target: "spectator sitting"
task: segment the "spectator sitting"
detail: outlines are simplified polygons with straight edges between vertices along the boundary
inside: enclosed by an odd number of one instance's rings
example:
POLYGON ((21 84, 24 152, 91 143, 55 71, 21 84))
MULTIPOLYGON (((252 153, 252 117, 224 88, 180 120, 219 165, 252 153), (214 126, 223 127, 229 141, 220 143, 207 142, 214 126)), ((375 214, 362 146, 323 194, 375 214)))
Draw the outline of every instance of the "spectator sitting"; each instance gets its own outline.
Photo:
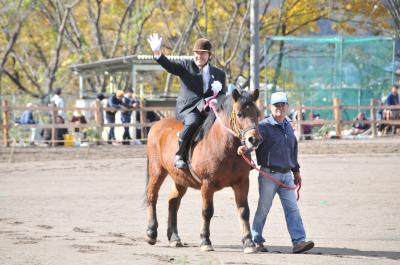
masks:
MULTIPOLYGON (((56 128, 55 131, 55 137, 56 143, 55 141, 55 146, 63 146, 64 144, 64 135, 69 133, 67 128, 56 128)), ((49 140, 50 142, 52 138, 52 129, 50 128, 46 128, 42 130, 40 134, 44 139, 46 144, 49 144, 49 140)), ((64 124, 65 122, 63 117, 61 116, 57 116, 56 119, 56 124, 64 124)))
MULTIPOLYGON (((304 139, 307 140, 311 140, 312 138, 312 125, 307 124, 303 124, 301 125, 302 131, 302 135, 304 135, 304 139)), ((289 116, 293 121, 297 121, 298 119, 298 113, 296 110, 291 116, 291 117, 289 116)), ((303 121, 305 121, 305 116, 304 109, 301 114, 302 120, 303 121)), ((298 128, 294 128, 295 130, 298 128)), ((298 136, 299 135, 295 136, 298 137, 298 136)))
POLYGON ((28 103, 26 106, 27 108, 31 108, 29 109, 24 111, 21 116, 20 119, 20 124, 34 124, 36 123, 33 117, 33 110, 31 109, 34 105, 32 103, 28 103))
POLYGON ((386 100, 387 105, 391 106, 394 105, 398 105, 400 104, 399 93, 398 94, 399 87, 397 85, 393 85, 391 89, 391 92, 388 96, 386 100))
MULTIPOLYGON (((400 104, 400 96, 398 92, 399 88, 397 85, 393 85, 391 89, 391 93, 387 96, 386 103, 386 105, 391 106, 395 106, 400 104)), ((395 120, 400 118, 400 109, 387 109, 383 111, 383 115, 385 120, 395 120)))
MULTIPOLYGON (((366 123, 355 123, 352 125, 352 129, 351 134, 353 135, 357 135, 361 134, 365 132, 370 128, 370 124, 366 123)), ((355 120, 356 121, 367 121, 368 119, 366 117, 364 112, 359 112, 355 120)))
MULTIPOLYGON (((35 106, 31 103, 29 103, 25 106, 30 109, 24 111, 21 116, 18 120, 17 123, 24 125, 29 124, 36 124, 35 120, 34 120, 32 107, 34 107, 35 106)), ((30 128, 31 133, 30 140, 30 145, 35 145, 35 142, 36 128, 30 128)))
MULTIPOLYGON (((77 110, 73 112, 73 116, 72 117, 71 122, 75 124, 87 124, 86 118, 85 117, 80 111, 77 110)), ((85 128, 74 128, 74 132, 79 134, 79 133, 83 132, 83 140, 86 140, 87 137, 85 128)))

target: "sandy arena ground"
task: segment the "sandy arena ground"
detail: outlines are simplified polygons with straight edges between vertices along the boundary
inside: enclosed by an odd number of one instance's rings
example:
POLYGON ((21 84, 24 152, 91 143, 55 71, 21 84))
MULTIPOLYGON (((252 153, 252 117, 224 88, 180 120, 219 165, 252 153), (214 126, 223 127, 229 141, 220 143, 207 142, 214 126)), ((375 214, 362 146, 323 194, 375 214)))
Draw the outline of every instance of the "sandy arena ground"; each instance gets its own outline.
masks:
MULTIPOLYGON (((161 191, 158 205, 159 235, 157 244, 153 247, 144 242, 146 215, 142 203, 145 181, 145 150, 143 146, 134 146, 79 148, 16 148, 10 158, 11 149, 2 147, 0 151, 0 264, 56 265, 69 264, 286 264, 363 264, 400 264, 400 201, 399 197, 400 177, 400 138, 385 138, 376 140, 351 140, 307 141, 300 144, 300 159, 304 183, 299 204, 308 237, 316 242, 316 247, 307 253, 298 255, 291 254, 291 246, 280 202, 276 198, 264 231, 270 253, 244 255, 241 248, 239 224, 232 189, 225 189, 215 194, 215 211, 211 226, 211 239, 216 251, 207 253, 201 252, 198 246, 201 215, 201 200, 199 191, 189 190, 183 199, 178 220, 180 235, 185 246, 181 248, 170 248, 166 237, 167 199, 171 184, 170 179, 165 182, 161 191)), ((257 204, 257 177, 254 169, 251 174, 251 189, 249 199, 252 220, 257 204)))

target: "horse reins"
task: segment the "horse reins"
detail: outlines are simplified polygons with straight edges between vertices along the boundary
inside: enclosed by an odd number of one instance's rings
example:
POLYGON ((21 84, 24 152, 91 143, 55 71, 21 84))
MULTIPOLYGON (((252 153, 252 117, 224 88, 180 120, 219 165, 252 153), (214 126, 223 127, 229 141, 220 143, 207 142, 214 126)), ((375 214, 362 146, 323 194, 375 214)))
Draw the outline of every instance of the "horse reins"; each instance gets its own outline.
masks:
MULTIPOLYGON (((248 131, 256 128, 256 126, 252 126, 243 130, 239 128, 239 127, 236 120, 236 113, 234 109, 232 111, 230 119, 230 123, 234 130, 231 129, 225 126, 221 119, 217 113, 214 102, 209 102, 209 105, 213 111, 216 116, 217 119, 223 128, 224 128, 230 133, 236 137, 239 138, 242 144, 245 144, 245 140, 244 137, 246 132, 248 131)), ((246 163, 253 169, 254 169, 259 172, 262 176, 266 177, 281 186, 290 190, 297 190, 297 200, 299 200, 300 196, 301 182, 295 186, 289 186, 277 180, 269 174, 257 167, 253 160, 248 158, 247 158, 245 154, 240 155, 246 163)))

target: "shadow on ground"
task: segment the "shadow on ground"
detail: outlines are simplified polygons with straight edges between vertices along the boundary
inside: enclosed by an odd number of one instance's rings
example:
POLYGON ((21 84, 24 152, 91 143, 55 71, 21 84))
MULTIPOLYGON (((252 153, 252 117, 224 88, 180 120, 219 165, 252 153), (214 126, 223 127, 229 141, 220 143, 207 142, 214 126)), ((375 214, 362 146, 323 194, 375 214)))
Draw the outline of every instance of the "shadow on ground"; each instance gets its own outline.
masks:
MULTIPOLYGON (((357 249, 345 248, 336 248, 320 247, 316 247, 311 250, 305 253, 309 255, 327 255, 339 257, 346 256, 376 257, 377 258, 386 258, 396 260, 400 260, 400 252, 392 251, 362 251, 357 249)), ((266 254, 282 253, 283 254, 292 254, 292 248, 285 246, 267 246, 269 252, 265 253, 266 254)), ((227 252, 236 251, 240 251, 243 249, 237 245, 214 245, 216 251, 227 252)))

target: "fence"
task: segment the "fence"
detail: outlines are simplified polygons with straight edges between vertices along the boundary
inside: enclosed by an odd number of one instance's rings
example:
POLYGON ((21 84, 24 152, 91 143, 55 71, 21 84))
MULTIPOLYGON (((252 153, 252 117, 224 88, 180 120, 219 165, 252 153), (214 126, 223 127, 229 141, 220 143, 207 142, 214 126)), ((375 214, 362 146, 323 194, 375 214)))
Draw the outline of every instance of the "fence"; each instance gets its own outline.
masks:
MULTIPOLYGON (((160 107, 155 106, 147 107, 143 101, 140 106, 136 111, 140 111, 140 122, 135 124, 104 124, 103 117, 103 111, 116 109, 110 108, 103 108, 98 101, 94 108, 65 108, 64 111, 72 110, 89 111, 94 113, 94 124, 76 124, 72 123, 56 124, 55 120, 56 114, 59 109, 54 106, 46 107, 48 106, 24 107, 10 107, 5 99, 2 107, 3 122, 2 126, 3 136, 3 146, 9 146, 12 141, 10 137, 10 128, 15 125, 10 122, 10 112, 14 110, 19 111, 29 110, 46 111, 52 113, 50 124, 34 124, 18 125, 19 128, 37 128, 41 129, 46 128, 51 129, 51 145, 54 146, 57 141, 55 138, 57 128, 97 128, 101 130, 106 127, 133 127, 140 128, 144 140, 146 140, 146 128, 151 127, 154 122, 146 122, 144 117, 146 112, 152 111, 162 113, 164 117, 173 116, 175 108, 166 106, 160 107)), ((299 113, 306 111, 311 111, 328 110, 332 111, 333 120, 319 119, 321 120, 303 120, 301 115, 297 115, 298 119, 292 122, 297 131, 299 140, 303 138, 303 134, 302 125, 309 125, 316 126, 333 125, 335 128, 335 134, 338 139, 342 136, 342 129, 344 125, 350 125, 356 122, 353 120, 342 120, 341 110, 368 110, 370 114, 370 119, 363 121, 357 121, 357 123, 367 123, 371 125, 372 137, 377 137, 377 124, 393 125, 400 126, 400 120, 381 120, 377 119, 377 111, 381 109, 400 109, 400 106, 381 106, 377 105, 378 100, 371 99, 369 106, 348 106, 341 105, 340 99, 334 98, 332 106, 315 106, 309 107, 299 104, 293 108, 299 113)))
MULTIPOLYGON (((73 129, 77 128, 88 129, 95 129, 101 131, 105 128, 118 127, 132 127, 140 129, 142 137, 140 140, 146 140, 147 136, 147 128, 150 128, 155 122, 146 122, 146 112, 157 112, 162 117, 174 116, 175 107, 164 106, 160 107, 154 106, 148 107, 145 100, 140 102, 140 107, 134 110, 140 112, 140 118, 138 123, 104 123, 104 111, 112 110, 117 111, 117 109, 102 106, 100 102, 96 101, 94 107, 83 107, 65 108, 61 109, 54 106, 54 104, 50 106, 18 107, 10 107, 7 100, 2 100, 2 118, 3 122, 2 127, 3 141, 3 145, 8 147, 13 140, 10 136, 10 129, 17 127, 21 129, 29 129, 33 128, 38 129, 51 129, 51 137, 50 144, 53 146, 60 141, 56 139, 56 129, 62 128, 73 129), (24 111, 28 110, 45 112, 50 113, 50 121, 46 124, 14 124, 14 121, 10 119, 12 111, 24 111), (70 123, 68 122, 61 124, 56 124, 56 118, 58 110, 63 110, 64 112, 71 111, 85 111, 94 114, 94 121, 83 124, 70 123)), ((101 142, 101 139, 91 139, 91 141, 101 142)))
POLYGON ((381 106, 377 104, 381 101, 377 99, 370 99, 370 105, 360 106, 341 105, 341 102, 339 98, 333 98, 333 106, 321 106, 317 107, 315 106, 311 107, 303 106, 300 104, 295 108, 297 113, 301 113, 308 110, 313 111, 324 110, 328 110, 332 111, 333 120, 317 120, 307 121, 302 119, 302 115, 297 115, 298 119, 293 122, 295 127, 298 134, 298 138, 301 139, 303 138, 303 134, 302 125, 334 125, 335 129, 335 137, 340 138, 342 137, 342 130, 344 125, 351 125, 355 123, 363 123, 370 124, 371 130, 371 136, 376 138, 377 134, 377 124, 395 126, 400 126, 400 120, 388 120, 378 119, 377 114, 378 110, 393 110, 400 109, 400 105, 392 106, 381 106), (358 120, 342 120, 342 112, 347 110, 368 110, 371 119, 362 121, 358 120))

